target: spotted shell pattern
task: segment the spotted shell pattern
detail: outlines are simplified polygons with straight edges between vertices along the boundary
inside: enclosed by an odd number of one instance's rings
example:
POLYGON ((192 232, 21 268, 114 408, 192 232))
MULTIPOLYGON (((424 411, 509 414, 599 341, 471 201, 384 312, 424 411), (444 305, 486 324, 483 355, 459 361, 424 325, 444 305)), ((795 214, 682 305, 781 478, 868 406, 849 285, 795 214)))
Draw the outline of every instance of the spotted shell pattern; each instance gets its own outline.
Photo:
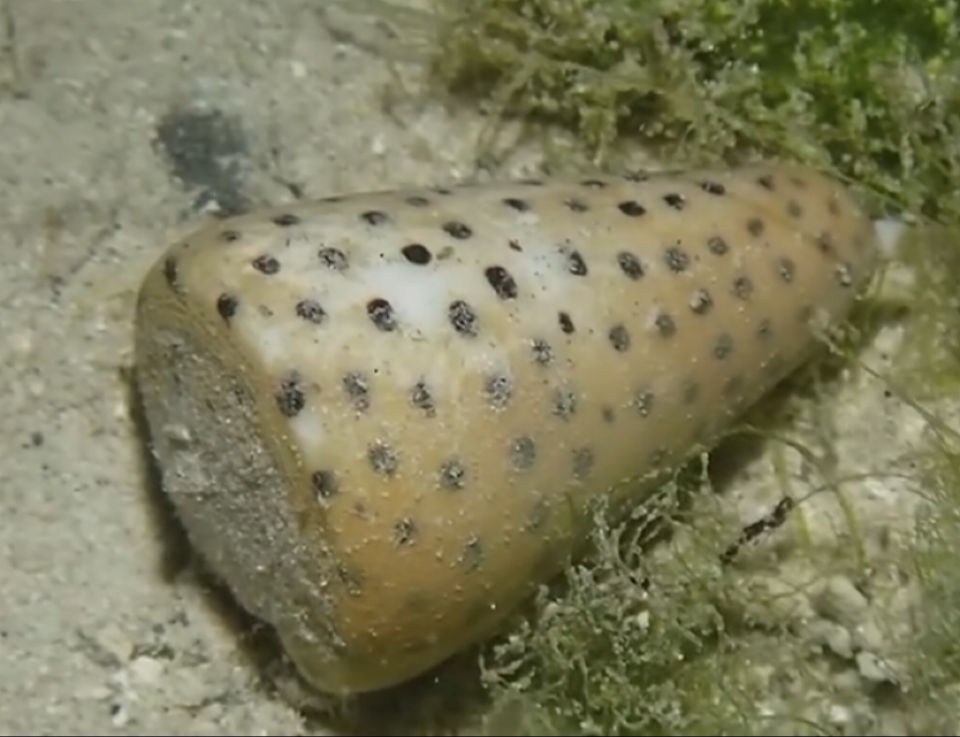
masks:
POLYGON ((213 222, 166 250, 143 281, 136 314, 137 379, 162 481, 196 547, 248 610, 274 625, 303 675, 321 691, 347 693, 380 689, 414 677, 494 630, 533 587, 554 573, 587 532, 586 507, 592 501, 630 502, 804 360, 812 348, 811 318, 844 318, 878 256, 875 229, 848 193, 833 180, 803 167, 768 164, 729 170, 668 172, 366 193, 295 204, 213 222))

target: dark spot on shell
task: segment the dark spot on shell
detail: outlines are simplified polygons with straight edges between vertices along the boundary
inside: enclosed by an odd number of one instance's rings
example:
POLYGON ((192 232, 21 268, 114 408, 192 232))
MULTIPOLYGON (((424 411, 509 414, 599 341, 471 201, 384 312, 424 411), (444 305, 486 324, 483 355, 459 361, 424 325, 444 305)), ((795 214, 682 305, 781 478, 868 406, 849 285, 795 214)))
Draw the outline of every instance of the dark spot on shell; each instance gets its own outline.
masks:
POLYGON ((429 250, 421 244, 417 243, 405 245, 401 250, 401 253, 408 262, 418 265, 426 265, 431 261, 432 256, 429 250))
POLYGON ((718 336, 714 344, 713 351, 714 357, 718 360, 724 360, 729 357, 733 350, 734 344, 732 336, 726 333, 723 333, 718 336))
POLYGON ((465 545, 458 562, 463 567, 472 572, 479 568, 482 562, 483 556, 483 548, 480 540, 476 535, 472 535, 465 545))
POLYGON ((518 252, 522 252, 522 247, 519 242, 515 239, 508 240, 508 247, 512 250, 518 252))
POLYGON ((488 267, 485 271, 485 275, 488 282, 500 299, 515 299, 518 294, 518 290, 516 282, 509 272, 502 266, 495 265, 488 267))
POLYGON ((588 204, 577 198, 569 198, 564 201, 565 206, 571 211, 578 213, 586 212, 589 208, 588 204))
POLYGON ((338 491, 338 483, 336 477, 332 472, 325 470, 319 470, 311 473, 311 484, 314 494, 318 501, 330 500, 338 491))
POLYGON ((447 196, 453 194, 452 190, 448 188, 444 187, 438 187, 430 189, 432 192, 443 196, 447 196))
POLYGON ((613 408, 609 405, 603 405, 601 408, 601 415, 604 422, 609 423, 614 422, 615 418, 615 413, 613 408))
POLYGON ((775 187, 774 182, 772 175, 768 174, 764 174, 757 177, 757 183, 761 186, 770 191, 774 191, 775 187))
POLYGON ((416 195, 412 195, 405 198, 405 203, 413 207, 425 207, 430 204, 430 200, 425 197, 416 195))
POLYGON ((664 202, 670 207, 678 211, 683 210, 686 204, 685 198, 680 193, 669 193, 663 196, 664 202))
POLYGON ((472 308, 465 302, 461 300, 456 300, 449 305, 448 310, 448 319, 458 334, 472 338, 478 334, 478 319, 476 314, 472 308))
POLYGON ((511 380, 508 376, 501 374, 493 374, 486 378, 484 386, 484 392, 491 406, 497 409, 502 409, 508 404, 513 392, 513 385, 511 380))
POLYGON ((756 334, 757 338, 762 342, 765 342, 772 338, 773 334, 773 326, 770 319, 764 318, 759 323, 757 327, 756 334))
POLYGON ((300 318, 316 324, 321 324, 326 317, 326 312, 318 302, 311 299, 303 299, 297 303, 295 308, 296 314, 300 318))
POLYGON ((677 331, 676 324, 672 316, 665 312, 661 312, 655 317, 654 324, 655 328, 661 337, 666 338, 674 336, 677 331))
POLYGON ((578 251, 567 246, 563 246, 559 249, 566 259, 567 263, 567 268, 570 273, 577 276, 584 276, 588 274, 588 268, 586 263, 582 256, 578 251))
POLYGON ((738 298, 744 300, 749 300, 753 293, 754 287, 752 280, 747 275, 741 275, 734 278, 732 292, 738 298))
POLYGON ((345 253, 339 249, 331 247, 325 247, 318 250, 318 257, 322 265, 330 269, 337 271, 343 271, 348 267, 348 263, 345 253))
POLYGON ((300 219, 298 216, 291 213, 283 213, 275 216, 271 221, 276 225, 282 227, 289 227, 300 223, 300 219))
POLYGON ((790 200, 787 204, 787 211, 790 216, 794 218, 799 218, 802 216, 803 212, 801 205, 795 200, 790 200))
POLYGON ((224 293, 219 296, 216 302, 216 308, 218 313, 224 320, 229 321, 236 313, 238 309, 239 303, 238 299, 232 295, 224 293))
POLYGON ((726 194, 726 189, 724 185, 718 182, 710 180, 701 182, 701 189, 710 194, 719 196, 726 194))
POLYGON ((435 406, 433 398, 424 380, 420 380, 415 384, 410 393, 411 403, 416 407, 424 411, 427 415, 431 417, 435 415, 435 406))
POLYGON ((644 274, 644 270, 639 258, 633 253, 626 251, 620 251, 617 256, 617 263, 625 275, 633 280, 639 280, 644 274))
POLYGON ((708 239, 707 244, 708 249, 713 255, 722 256, 729 252, 729 247, 725 239, 720 236, 713 236, 708 239))
POLYGON ((396 318, 392 306, 387 300, 380 298, 374 298, 367 303, 366 310, 369 318, 378 329, 385 332, 389 332, 394 331, 397 327, 396 318))
POLYGON ((176 289, 178 277, 178 265, 177 260, 173 257, 169 257, 165 259, 163 266, 163 276, 169 287, 176 289))
POLYGON ((647 418, 653 410, 655 401, 655 396, 653 392, 649 390, 641 390, 634 395, 633 404, 641 417, 647 418))
POLYGON ((550 344, 545 340, 537 338, 532 340, 531 345, 534 361, 539 364, 545 366, 550 364, 554 358, 554 353, 550 344))
POLYGON ((699 288, 692 293, 689 304, 692 312, 698 315, 704 315, 710 312, 713 306, 713 298, 707 289, 699 288))
POLYGON ((303 389, 303 381, 299 373, 294 371, 287 374, 280 380, 278 388, 275 394, 275 400, 280 413, 286 417, 292 418, 299 414, 304 408, 306 404, 306 398, 303 389))
POLYGON ((595 464, 595 454, 590 448, 582 447, 574 450, 572 456, 572 473, 574 478, 581 479, 586 478, 592 470, 595 464))
POLYGON ((681 273, 687 270, 690 264, 690 257, 683 249, 678 246, 668 246, 664 252, 664 261, 669 270, 674 273, 681 273))
POLYGON ((395 523, 394 528, 394 541, 399 546, 411 546, 416 540, 418 533, 416 525, 412 519, 405 517, 395 523))
POLYGON ((528 512, 523 527, 524 532, 532 532, 540 529, 548 519, 549 515, 549 505, 545 499, 539 498, 533 504, 528 512))
POLYGON ((466 473, 466 469, 462 462, 456 458, 451 458, 442 463, 438 474, 441 487, 448 490, 458 490, 463 488, 465 484, 466 473))
POLYGON ((794 280, 796 268, 795 262, 792 259, 784 257, 779 259, 777 262, 777 271, 778 275, 783 282, 790 283, 794 280))
POLYGON ((241 232, 232 229, 222 230, 219 236, 220 240, 231 243, 240 240, 241 236, 241 232))
POLYGON ((687 406, 695 403, 699 397, 700 393, 700 385, 694 380, 688 380, 684 382, 683 389, 683 401, 687 406))
POLYGON ((839 214, 840 210, 835 194, 831 196, 828 200, 827 206, 830 214, 835 216, 839 214))
POLYGON ((614 349, 618 352, 624 352, 629 349, 631 342, 630 335, 625 326, 621 324, 617 324, 610 329, 608 334, 608 338, 614 349))
POLYGON ((644 215, 647 211, 645 207, 642 204, 635 200, 629 200, 618 203, 617 207, 622 213, 630 217, 639 217, 644 215))
POLYGON ((593 189, 601 189, 606 187, 606 183, 600 179, 592 178, 590 179, 586 179, 581 181, 581 185, 593 189))
POLYGON ((503 203, 509 207, 519 212, 525 212, 530 210, 530 205, 524 200, 516 198, 504 198, 503 203))
POLYGON ((577 407, 577 397, 573 392, 565 390, 554 390, 552 409, 553 414, 565 420, 569 418, 576 413, 577 407))
POLYGON ((650 176, 648 172, 643 170, 638 170, 634 171, 629 171, 623 174, 624 180, 637 183, 643 182, 649 180, 650 176))
POLYGON ((469 239, 473 234, 473 230, 467 225, 458 221, 449 221, 443 224, 442 229, 452 237, 461 240, 469 239))
POLYGON ((354 408, 358 412, 364 412, 370 407, 369 389, 369 384, 365 375, 359 372, 349 372, 343 378, 342 382, 344 389, 354 408))
POLYGON ((528 436, 520 436, 511 441, 510 452, 510 460, 512 468, 517 471, 521 471, 526 470, 532 467, 536 459, 536 445, 534 440, 528 436))
POLYGON ((575 331, 575 327, 571 317, 568 313, 563 311, 558 314, 559 323, 563 333, 567 334, 571 334, 575 331))
POLYGON ((758 237, 762 235, 765 229, 764 221, 758 217, 748 219, 746 227, 749 234, 755 237, 758 237))
POLYGON ((835 243, 831 234, 826 231, 817 236, 816 241, 817 246, 822 253, 829 255, 835 250, 835 243))
POLYGON ((376 210, 372 210, 361 213, 360 217, 365 223, 374 226, 380 226, 389 223, 390 219, 389 215, 384 212, 376 210))
POLYGON ((536 187, 543 186, 544 182, 542 180, 534 178, 526 178, 519 180, 519 183, 525 186, 531 186, 536 187))
POLYGON ((253 267, 258 271, 266 275, 273 275, 279 272, 280 268, 280 263, 276 258, 270 255, 259 255, 252 262, 253 267))
POLYGON ((392 476, 397 471, 399 463, 396 453, 386 444, 380 441, 376 441, 369 446, 367 455, 370 465, 374 472, 387 476, 392 476))

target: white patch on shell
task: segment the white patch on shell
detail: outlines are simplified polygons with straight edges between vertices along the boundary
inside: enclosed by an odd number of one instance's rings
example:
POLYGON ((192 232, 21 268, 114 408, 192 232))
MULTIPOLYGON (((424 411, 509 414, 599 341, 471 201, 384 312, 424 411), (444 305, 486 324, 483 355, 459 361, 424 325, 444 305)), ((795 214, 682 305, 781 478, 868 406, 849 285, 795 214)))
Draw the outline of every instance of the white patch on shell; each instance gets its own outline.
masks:
POLYGON ((316 412, 300 412, 297 416, 289 420, 295 434, 302 439, 307 446, 312 447, 322 447, 322 443, 326 435, 326 429, 325 424, 321 415, 316 412))

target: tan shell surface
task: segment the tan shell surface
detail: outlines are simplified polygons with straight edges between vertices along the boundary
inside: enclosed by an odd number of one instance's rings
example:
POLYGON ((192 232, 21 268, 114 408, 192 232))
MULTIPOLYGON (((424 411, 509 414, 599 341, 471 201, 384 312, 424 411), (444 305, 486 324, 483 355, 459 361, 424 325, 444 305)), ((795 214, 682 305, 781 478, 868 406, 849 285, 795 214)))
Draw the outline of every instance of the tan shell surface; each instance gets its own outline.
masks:
POLYGON ((383 688, 415 676, 488 632, 555 568, 582 533, 584 504, 626 481, 669 468, 798 365, 811 350, 810 316, 844 317, 877 255, 873 226, 839 184, 807 169, 767 164, 737 170, 693 171, 358 194, 246 215, 209 225, 167 250, 143 283, 137 316, 137 361, 144 404, 164 482, 195 544, 247 607, 275 625, 306 677, 322 690, 346 692, 383 688))

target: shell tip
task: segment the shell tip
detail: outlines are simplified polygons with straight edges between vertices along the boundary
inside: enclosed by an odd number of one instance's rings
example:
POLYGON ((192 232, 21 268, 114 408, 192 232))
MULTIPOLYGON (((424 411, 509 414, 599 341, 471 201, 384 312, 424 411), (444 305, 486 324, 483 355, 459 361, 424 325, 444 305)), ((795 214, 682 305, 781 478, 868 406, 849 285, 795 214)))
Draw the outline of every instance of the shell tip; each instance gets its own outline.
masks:
POLYGON ((902 219, 888 217, 874 220, 873 222, 875 230, 883 256, 889 259, 895 256, 903 239, 907 225, 902 219))

